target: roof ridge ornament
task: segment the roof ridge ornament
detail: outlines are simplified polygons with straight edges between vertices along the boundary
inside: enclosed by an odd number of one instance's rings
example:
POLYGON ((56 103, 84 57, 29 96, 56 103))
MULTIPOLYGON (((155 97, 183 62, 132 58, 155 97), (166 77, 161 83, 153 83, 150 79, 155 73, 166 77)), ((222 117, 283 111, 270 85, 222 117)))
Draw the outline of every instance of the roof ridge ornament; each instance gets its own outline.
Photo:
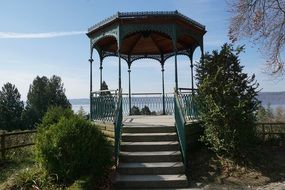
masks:
POLYGON ((186 21, 193 24, 202 29, 205 30, 205 26, 194 20, 182 14, 177 10, 173 11, 150 11, 132 12, 119 12, 119 11, 115 14, 109 17, 94 25, 89 28, 88 29, 88 33, 92 32, 94 30, 98 29, 108 23, 120 18, 134 17, 134 18, 138 17, 147 16, 177 16, 182 18, 186 21))

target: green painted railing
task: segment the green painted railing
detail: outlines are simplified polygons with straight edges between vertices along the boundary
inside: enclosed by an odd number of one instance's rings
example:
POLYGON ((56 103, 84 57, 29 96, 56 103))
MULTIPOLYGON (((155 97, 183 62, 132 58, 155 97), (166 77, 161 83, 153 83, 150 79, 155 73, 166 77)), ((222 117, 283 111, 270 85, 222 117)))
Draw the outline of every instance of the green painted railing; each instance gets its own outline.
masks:
POLYGON ((185 132, 185 125, 186 123, 185 118, 183 113, 181 104, 179 94, 176 92, 175 91, 174 98, 174 108, 175 120, 175 124, 179 141, 181 151, 183 159, 184 165, 186 165, 186 149, 185 132))
POLYGON ((115 130, 115 161, 116 165, 118 164, 120 149, 121 136, 122 122, 123 115, 122 106, 122 94, 123 93, 119 92, 118 97, 117 108, 115 114, 115 119, 114 124, 115 130))
POLYGON ((181 89, 175 90, 174 97, 174 106, 175 124, 179 141, 184 164, 186 165, 187 157, 187 149, 185 131, 185 127, 187 122, 189 122, 194 121, 198 119, 198 115, 197 106, 195 99, 195 90, 193 89, 179 88, 181 89))
POLYGON ((92 94, 91 103, 92 109, 91 107, 92 115, 92 120, 97 120, 101 121, 114 122, 115 120, 115 116, 117 108, 116 106, 118 105, 118 91, 116 90, 102 90, 104 91, 100 91, 94 92, 92 94))
POLYGON ((178 96, 181 103, 181 107, 184 117, 186 121, 190 121, 197 120, 198 118, 198 112, 196 99, 197 95, 196 91, 194 88, 193 90, 189 88, 180 88, 178 92, 178 96))
POLYGON ((134 106, 138 107, 140 110, 144 107, 147 106, 153 114, 158 115, 163 115, 164 110, 166 115, 171 115, 174 113, 173 100, 173 93, 165 93, 164 102, 163 101, 163 94, 161 93, 132 93, 131 95, 131 107, 130 103, 129 94, 125 93, 127 94, 123 94, 123 115, 130 115, 130 107, 132 108, 134 106), (164 108, 163 110, 163 106, 165 106, 164 108))
POLYGON ((109 122, 110 122, 114 123, 115 141, 114 154, 116 163, 118 163, 119 153, 120 151, 121 133, 123 115, 122 98, 122 91, 114 90, 102 90, 104 91, 93 92, 92 95, 91 102, 92 120, 98 121, 109 122))

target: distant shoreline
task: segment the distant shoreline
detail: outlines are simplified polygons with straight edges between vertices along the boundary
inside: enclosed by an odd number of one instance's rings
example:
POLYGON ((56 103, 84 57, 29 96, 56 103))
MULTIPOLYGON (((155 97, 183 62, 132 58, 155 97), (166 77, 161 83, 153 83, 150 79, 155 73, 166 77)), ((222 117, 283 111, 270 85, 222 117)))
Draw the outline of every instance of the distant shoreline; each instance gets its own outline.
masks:
MULTIPOLYGON (((271 108, 275 109, 279 106, 283 107, 285 110, 285 91, 281 91, 283 92, 261 92, 259 93, 258 98, 262 103, 263 106, 266 107, 270 104, 271 108)), ((69 99, 70 102, 72 106, 73 111, 76 112, 82 107, 86 113, 89 113, 90 105, 89 107, 90 103, 89 98, 80 98, 78 99, 69 99)))
MULTIPOLYGON (((285 91, 280 91, 282 92, 261 92, 258 94, 258 98, 262 103, 264 105, 269 105, 267 104, 274 105, 281 105, 285 104, 285 91)), ((82 105, 89 104, 89 98, 79 98, 77 99, 69 99, 70 103, 73 105, 82 105)))

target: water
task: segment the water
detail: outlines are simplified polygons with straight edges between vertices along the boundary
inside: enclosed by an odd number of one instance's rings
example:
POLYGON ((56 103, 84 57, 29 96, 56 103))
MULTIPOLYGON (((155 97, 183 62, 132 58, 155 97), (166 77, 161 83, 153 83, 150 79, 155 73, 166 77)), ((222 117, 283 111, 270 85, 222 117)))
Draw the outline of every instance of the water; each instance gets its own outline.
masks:
MULTIPOLYGON (((154 111, 158 114, 161 114, 163 109, 162 97, 132 97, 132 103, 131 101, 132 106, 136 106, 140 109, 141 109, 145 106, 148 106, 150 110, 150 111, 154 111)), ((80 101, 73 100, 71 101, 70 101, 72 105, 72 110, 76 113, 79 111, 82 106, 83 109, 87 114, 90 113, 90 106, 89 102, 80 100, 80 101)), ((172 114, 174 110, 173 99, 173 97, 165 97, 165 103, 166 113, 168 114, 172 114)), ((123 97, 123 114, 125 115, 129 115, 129 101, 128 97, 123 97)))
MULTIPOLYGON (((160 112, 162 109, 162 101, 160 97, 132 97, 132 105, 134 105, 140 108, 140 109, 147 105, 150 109, 152 111, 160 112)), ((85 101, 79 101, 73 100, 75 101, 71 101, 72 106, 72 110, 76 113, 80 110, 81 106, 84 110, 88 115, 90 111, 90 104, 85 101)), ((169 112, 173 112, 173 108, 172 104, 173 100, 170 96, 166 100, 166 109, 169 110, 171 111, 169 112)), ((128 114, 129 109, 128 98, 126 97, 123 98, 124 106, 124 111, 125 115, 128 114)), ((285 111, 285 104, 275 104, 269 106, 275 111, 277 107, 280 107, 284 109, 285 111)), ((267 108, 267 105, 262 105, 266 108, 267 108)))
POLYGON ((90 104, 72 104, 72 109, 76 114, 80 109, 82 107, 84 111, 88 114, 89 114, 90 110, 90 104))

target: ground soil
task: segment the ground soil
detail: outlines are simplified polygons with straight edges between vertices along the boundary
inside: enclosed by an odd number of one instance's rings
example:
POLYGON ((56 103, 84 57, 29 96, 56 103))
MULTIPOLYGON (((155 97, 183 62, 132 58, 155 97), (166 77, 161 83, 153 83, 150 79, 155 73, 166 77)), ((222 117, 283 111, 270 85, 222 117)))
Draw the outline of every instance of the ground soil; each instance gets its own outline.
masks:
POLYGON ((260 145, 256 151, 254 159, 249 159, 245 164, 237 164, 227 159, 219 157, 205 147, 200 148, 192 152, 189 156, 190 157, 188 174, 191 182, 191 187, 195 188, 210 189, 279 189, 285 190, 285 148, 278 146, 268 146, 260 145))

